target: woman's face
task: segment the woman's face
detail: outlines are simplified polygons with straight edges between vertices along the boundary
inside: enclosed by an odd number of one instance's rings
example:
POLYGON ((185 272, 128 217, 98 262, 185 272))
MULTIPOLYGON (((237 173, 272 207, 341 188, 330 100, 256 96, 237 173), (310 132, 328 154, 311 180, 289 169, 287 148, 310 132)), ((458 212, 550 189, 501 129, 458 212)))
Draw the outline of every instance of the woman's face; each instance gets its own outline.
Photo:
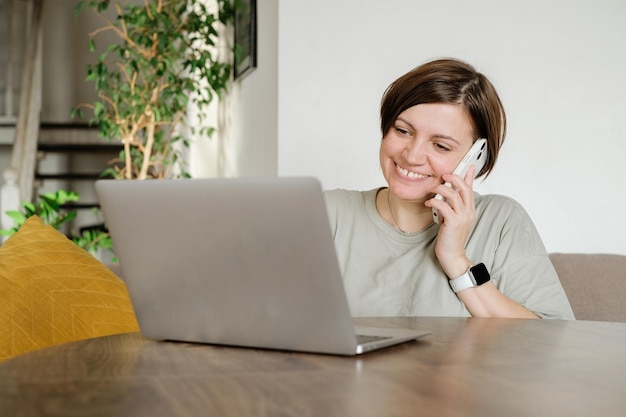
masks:
POLYGON ((382 139, 380 150, 380 161, 383 174, 393 194, 399 199, 415 202, 424 202, 433 196, 435 187, 443 182, 442 175, 452 172, 472 145, 474 138, 473 128, 468 116, 462 107, 454 104, 432 103, 413 106, 401 113, 391 128, 382 139))

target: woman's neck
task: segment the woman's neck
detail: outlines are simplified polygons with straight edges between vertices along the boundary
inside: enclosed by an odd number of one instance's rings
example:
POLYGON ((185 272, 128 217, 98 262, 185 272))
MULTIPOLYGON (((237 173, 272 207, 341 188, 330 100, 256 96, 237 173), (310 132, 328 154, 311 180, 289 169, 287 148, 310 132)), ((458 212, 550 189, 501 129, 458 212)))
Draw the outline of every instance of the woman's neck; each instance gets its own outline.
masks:
POLYGON ((376 205, 378 212, 384 220, 403 233, 414 233, 424 229, 433 223, 431 210, 425 206, 420 202, 406 202, 398 199, 387 188, 379 190, 376 200, 376 205))

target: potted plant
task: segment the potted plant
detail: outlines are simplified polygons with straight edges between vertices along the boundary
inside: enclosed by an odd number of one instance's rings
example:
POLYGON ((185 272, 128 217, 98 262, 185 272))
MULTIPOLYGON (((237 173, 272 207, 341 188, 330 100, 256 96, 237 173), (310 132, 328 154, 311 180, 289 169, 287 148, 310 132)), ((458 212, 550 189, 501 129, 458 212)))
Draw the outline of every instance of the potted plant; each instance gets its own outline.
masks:
MULTIPOLYGON (((184 121, 190 101, 201 110, 226 91, 231 72, 231 64, 218 61, 218 26, 228 24, 234 16, 233 4, 228 0, 216 0, 212 11, 204 0, 146 0, 134 3, 116 0, 90 0, 79 3, 75 11, 78 16, 87 5, 102 20, 103 26, 89 34, 89 47, 92 52, 96 50, 96 39, 103 31, 115 33, 118 42, 109 45, 87 69, 87 80, 94 83, 99 98, 94 103, 78 105, 72 112, 73 117, 83 117, 82 108, 90 108, 93 112, 89 122, 96 125, 102 137, 121 141, 123 147, 118 161, 104 172, 117 179, 164 178, 174 176, 188 177, 175 142, 188 146, 188 141, 181 137, 178 129, 184 121), (116 18, 110 18, 112 10, 116 18), (179 168, 174 175, 173 167, 179 168)), ((200 133, 210 137, 214 128, 203 128, 200 133)))
MULTIPOLYGON (((78 202, 80 197, 78 193, 70 191, 59 190, 55 192, 47 192, 38 196, 38 201, 34 202, 23 202, 20 210, 10 210, 6 211, 7 216, 14 222, 12 227, 4 229, 0 229, 0 236, 7 238, 15 234, 27 219, 32 216, 36 216, 40 217, 42 221, 58 230, 64 225, 76 217, 77 212, 73 210, 63 210, 63 205, 73 202, 78 202)), ((79 246, 88 252, 97 257, 99 256, 101 251, 107 251, 112 249, 112 241, 108 233, 103 230, 96 228, 85 228, 84 230, 74 231, 70 231, 67 237, 79 246)), ((115 257, 112 261, 116 261, 115 257)))

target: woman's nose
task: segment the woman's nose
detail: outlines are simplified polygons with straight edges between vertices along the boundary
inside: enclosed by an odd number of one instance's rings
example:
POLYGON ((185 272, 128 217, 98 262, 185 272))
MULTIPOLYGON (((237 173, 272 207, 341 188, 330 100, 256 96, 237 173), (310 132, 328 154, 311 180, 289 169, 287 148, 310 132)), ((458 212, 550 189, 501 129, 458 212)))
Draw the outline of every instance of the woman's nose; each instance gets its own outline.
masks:
POLYGON ((416 165, 420 165, 424 163, 426 159, 425 144, 423 141, 415 140, 408 144, 403 152, 404 158, 410 163, 416 165))

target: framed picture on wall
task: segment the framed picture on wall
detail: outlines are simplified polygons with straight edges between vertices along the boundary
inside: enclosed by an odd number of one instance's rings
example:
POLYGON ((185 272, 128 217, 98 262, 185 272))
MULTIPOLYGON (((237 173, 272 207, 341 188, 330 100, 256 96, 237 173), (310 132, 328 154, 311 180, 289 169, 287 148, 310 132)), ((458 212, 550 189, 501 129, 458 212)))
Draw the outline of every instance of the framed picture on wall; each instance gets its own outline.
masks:
POLYGON ((257 66, 257 14, 256 12, 257 0, 240 0, 240 6, 235 8, 234 31, 235 50, 234 69, 234 78, 237 79, 248 73, 257 66))

